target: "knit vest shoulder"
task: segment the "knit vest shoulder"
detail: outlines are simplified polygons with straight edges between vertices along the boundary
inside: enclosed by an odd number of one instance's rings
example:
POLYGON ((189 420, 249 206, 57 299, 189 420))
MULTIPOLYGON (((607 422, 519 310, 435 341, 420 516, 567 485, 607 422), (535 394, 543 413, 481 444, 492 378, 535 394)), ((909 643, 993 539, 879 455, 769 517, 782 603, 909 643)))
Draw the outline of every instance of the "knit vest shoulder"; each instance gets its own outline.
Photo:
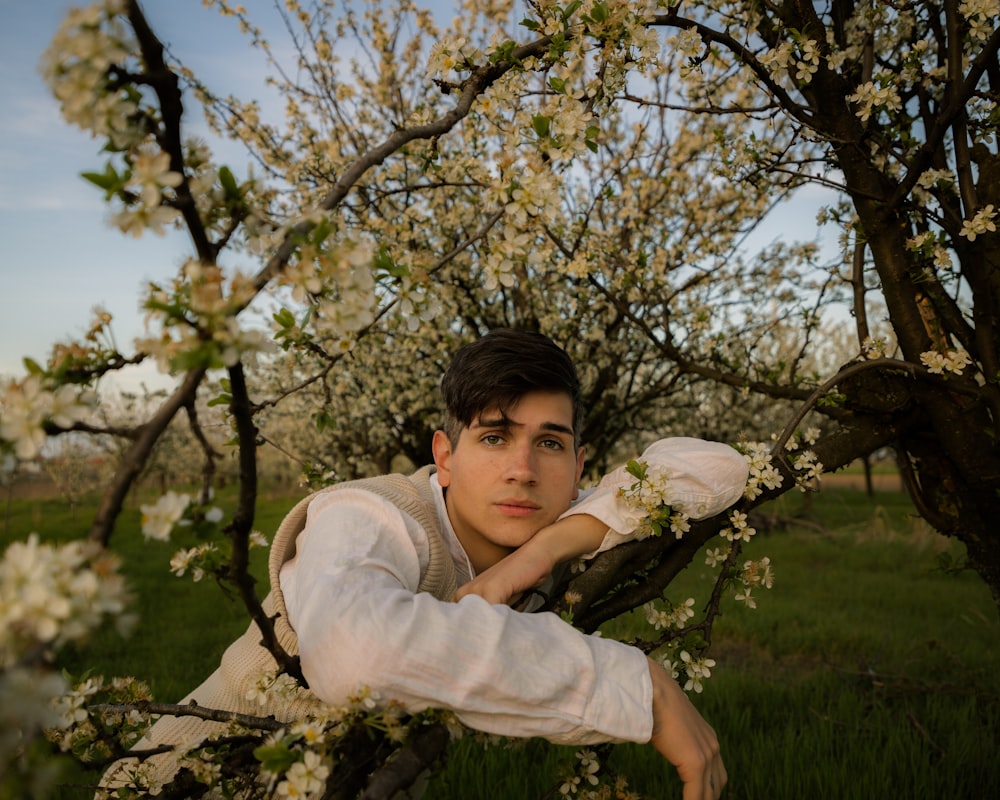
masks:
MULTIPOLYGON (((338 484, 318 491, 302 499, 284 518, 273 540, 269 560, 270 591, 262 605, 267 616, 272 619, 277 639, 284 650, 291 655, 299 655, 297 635, 289 623, 279 579, 281 567, 294 556, 296 538, 305 526, 309 504, 319 496, 346 489, 362 489, 384 497, 415 520, 427 534, 429 545, 429 562, 418 587, 418 592, 428 592, 441 600, 450 600, 457 589, 454 565, 442 534, 429 479, 434 467, 427 466, 408 477, 396 474, 338 484)), ((202 706, 256 716, 272 716, 281 722, 292 722, 320 709, 322 704, 310 690, 300 688, 291 698, 263 694, 257 689, 262 675, 276 671, 276 660, 261 643, 262 635, 256 623, 251 622, 246 632, 224 651, 219 668, 202 684, 179 703, 186 704, 193 701, 202 706)), ((158 721, 135 747, 139 748, 190 741, 194 738, 205 738, 224 729, 225 725, 185 716, 173 717, 165 716, 158 721)), ((167 780, 176 770, 176 759, 168 754, 149 760, 158 780, 167 780)), ((101 783, 106 786, 121 785, 113 767, 101 783)))

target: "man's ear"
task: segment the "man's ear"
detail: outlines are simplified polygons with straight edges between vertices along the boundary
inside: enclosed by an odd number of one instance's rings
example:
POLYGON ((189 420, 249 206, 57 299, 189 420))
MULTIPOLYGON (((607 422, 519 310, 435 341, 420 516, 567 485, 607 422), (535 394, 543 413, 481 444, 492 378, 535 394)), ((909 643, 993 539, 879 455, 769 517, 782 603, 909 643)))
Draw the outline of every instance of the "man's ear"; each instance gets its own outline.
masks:
POLYGON ((576 472, 576 479, 574 493, 572 499, 575 500, 579 497, 579 485, 584 467, 586 456, 585 448, 581 445, 577 451, 577 456, 578 460, 576 472))
POLYGON ((435 465, 437 466, 437 473, 439 484, 443 487, 450 485, 450 462, 452 451, 452 446, 449 436, 442 430, 436 430, 433 436, 432 443, 432 451, 435 465))

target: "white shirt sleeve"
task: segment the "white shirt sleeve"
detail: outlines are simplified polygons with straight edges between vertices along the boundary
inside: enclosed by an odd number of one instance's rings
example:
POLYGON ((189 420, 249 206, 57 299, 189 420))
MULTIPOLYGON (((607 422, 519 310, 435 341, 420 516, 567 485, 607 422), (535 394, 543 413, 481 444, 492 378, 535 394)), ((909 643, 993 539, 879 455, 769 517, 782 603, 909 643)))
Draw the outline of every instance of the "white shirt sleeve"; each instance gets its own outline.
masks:
POLYGON ((467 726, 490 733, 521 737, 540 736, 559 743, 588 744, 604 741, 649 741, 652 728, 652 688, 645 656, 637 649, 577 631, 552 613, 523 614, 472 595, 452 604, 416 590, 429 553, 425 534, 414 520, 381 497, 359 490, 342 490, 322 497, 311 505, 305 530, 298 536, 296 556, 282 568, 280 580, 291 624, 298 634, 302 669, 312 691, 327 704, 339 705, 365 685, 386 701, 394 698, 413 712, 432 707, 451 709, 467 726))
MULTIPOLYGON (((673 437, 659 440, 648 447, 640 457, 649 467, 663 470, 667 477, 668 490, 664 498, 668 505, 696 520, 714 516, 736 502, 744 491, 749 473, 747 460, 732 447, 721 443, 686 437, 673 437)), ((609 529, 600 547, 584 557, 589 558, 632 538, 644 515, 642 511, 629 506, 620 496, 620 489, 629 487, 637 480, 621 466, 605 475, 594 490, 590 491, 561 516, 589 514, 604 522, 609 529)))

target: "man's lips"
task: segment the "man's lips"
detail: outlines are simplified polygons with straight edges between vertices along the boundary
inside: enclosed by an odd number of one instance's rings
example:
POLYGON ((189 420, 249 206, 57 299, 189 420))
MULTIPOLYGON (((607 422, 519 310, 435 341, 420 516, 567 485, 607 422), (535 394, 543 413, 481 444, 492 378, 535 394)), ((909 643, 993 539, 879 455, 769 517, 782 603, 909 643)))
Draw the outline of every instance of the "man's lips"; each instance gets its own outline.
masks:
POLYGON ((529 516, 539 510, 540 506, 532 501, 513 498, 507 498, 499 501, 495 504, 501 512, 506 515, 518 517, 529 516))

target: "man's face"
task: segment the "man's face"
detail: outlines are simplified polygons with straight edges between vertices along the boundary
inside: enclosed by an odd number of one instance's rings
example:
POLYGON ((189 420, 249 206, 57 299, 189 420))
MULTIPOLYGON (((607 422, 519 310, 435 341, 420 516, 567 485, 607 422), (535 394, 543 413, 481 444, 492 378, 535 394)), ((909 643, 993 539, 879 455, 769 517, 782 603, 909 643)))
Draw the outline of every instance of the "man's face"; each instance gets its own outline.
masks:
POLYGON ((584 461, 584 451, 574 446, 573 409, 570 397, 564 392, 528 392, 509 410, 506 420, 497 409, 488 410, 462 430, 457 443, 452 443, 442 430, 435 433, 433 448, 440 483, 446 490, 446 504, 450 520, 477 573, 482 571, 530 539, 534 534, 557 518, 577 495, 584 461))

